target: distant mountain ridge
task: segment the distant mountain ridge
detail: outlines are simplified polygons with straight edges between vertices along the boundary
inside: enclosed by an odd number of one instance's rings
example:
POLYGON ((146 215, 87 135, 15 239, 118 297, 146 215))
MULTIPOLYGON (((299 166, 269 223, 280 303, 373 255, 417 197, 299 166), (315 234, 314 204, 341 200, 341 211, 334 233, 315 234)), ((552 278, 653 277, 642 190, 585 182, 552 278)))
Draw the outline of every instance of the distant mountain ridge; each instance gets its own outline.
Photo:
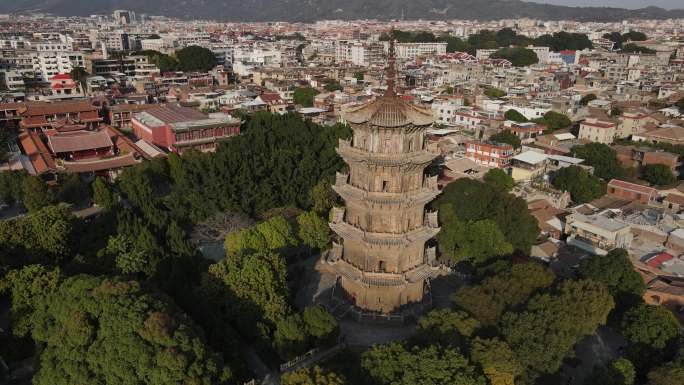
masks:
POLYGON ((81 16, 108 13, 116 9, 128 9, 153 15, 162 15, 186 19, 209 19, 227 21, 297 21, 306 22, 329 19, 400 19, 402 15, 406 19, 468 19, 491 20, 527 17, 542 20, 617 21, 628 19, 653 19, 684 18, 684 9, 668 10, 652 6, 633 10, 617 8, 597 7, 572 7, 526 2, 518 0, 309 0, 1 0, 0 13, 17 13, 40 12, 65 16, 74 15, 81 16))

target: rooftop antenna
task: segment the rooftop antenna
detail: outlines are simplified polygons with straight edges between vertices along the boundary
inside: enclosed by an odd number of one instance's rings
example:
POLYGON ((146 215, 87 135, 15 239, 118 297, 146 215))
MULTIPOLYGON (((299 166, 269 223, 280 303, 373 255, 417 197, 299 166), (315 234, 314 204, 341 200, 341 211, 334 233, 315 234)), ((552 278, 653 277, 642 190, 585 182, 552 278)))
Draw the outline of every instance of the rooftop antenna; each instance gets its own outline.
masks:
POLYGON ((396 96, 395 87, 395 78, 396 74, 395 65, 396 61, 395 50, 395 42, 393 32, 390 36, 390 42, 388 60, 388 64, 386 72, 387 80, 387 90, 384 96, 396 96))

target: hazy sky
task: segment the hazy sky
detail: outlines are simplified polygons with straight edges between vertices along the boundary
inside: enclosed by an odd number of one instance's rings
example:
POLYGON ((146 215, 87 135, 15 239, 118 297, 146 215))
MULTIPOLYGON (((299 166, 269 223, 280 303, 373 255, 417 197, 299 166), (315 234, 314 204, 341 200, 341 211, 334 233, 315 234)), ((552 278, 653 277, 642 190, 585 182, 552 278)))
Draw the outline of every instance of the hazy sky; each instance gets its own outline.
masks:
POLYGON ((607 6, 625 8, 641 8, 649 5, 653 5, 668 9, 684 9, 684 1, 680 0, 526 0, 542 3, 546 3, 559 5, 578 6, 607 6))

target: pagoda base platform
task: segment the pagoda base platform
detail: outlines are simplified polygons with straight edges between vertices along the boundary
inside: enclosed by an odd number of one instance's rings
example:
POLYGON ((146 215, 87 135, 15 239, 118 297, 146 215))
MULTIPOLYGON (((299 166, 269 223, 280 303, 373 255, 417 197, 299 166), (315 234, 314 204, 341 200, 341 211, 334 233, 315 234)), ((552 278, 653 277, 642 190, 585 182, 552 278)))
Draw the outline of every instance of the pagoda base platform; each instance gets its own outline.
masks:
POLYGON ((356 305, 356 301, 353 297, 342 285, 342 277, 338 277, 336 284, 330 289, 327 295, 319 297, 319 303, 327 308, 338 320, 349 319, 359 322, 366 323, 372 323, 400 325, 416 322, 421 315, 433 309, 432 295, 429 282, 425 285, 421 300, 414 302, 409 302, 388 312, 368 310, 360 307, 356 305))

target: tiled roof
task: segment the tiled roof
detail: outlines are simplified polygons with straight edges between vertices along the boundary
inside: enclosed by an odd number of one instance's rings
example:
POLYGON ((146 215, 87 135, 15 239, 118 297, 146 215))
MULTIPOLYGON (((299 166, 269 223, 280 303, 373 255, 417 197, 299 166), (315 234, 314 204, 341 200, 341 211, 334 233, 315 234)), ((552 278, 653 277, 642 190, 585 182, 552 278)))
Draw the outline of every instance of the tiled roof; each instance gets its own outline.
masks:
POLYGON ((434 123, 434 118, 431 110, 422 108, 403 100, 396 96, 383 96, 360 106, 352 107, 343 112, 344 119, 349 122, 355 124, 367 123, 382 127, 400 127, 409 125, 422 126, 426 126, 434 123))
POLYGON ((81 131, 64 133, 48 136, 48 143, 54 154, 55 153, 62 153, 102 148, 112 147, 113 145, 110 137, 106 131, 102 130, 103 131, 81 131))
POLYGON ((131 152, 120 156, 93 160, 68 162, 61 162, 61 167, 63 167, 65 171, 73 173, 82 172, 91 172, 108 170, 121 168, 123 167, 132 166, 139 163, 131 152))
POLYGON ((51 103, 26 103, 26 109, 21 115, 25 117, 45 115, 50 115, 70 113, 76 113, 90 111, 97 111, 97 107, 92 105, 88 100, 80 100, 78 101, 66 101, 51 103))
POLYGON ((143 115, 147 114, 151 116, 163 124, 161 125, 208 119, 207 115, 194 109, 171 104, 161 105, 144 111, 140 114, 143 115))
POLYGON ((653 188, 641 185, 620 180, 616 179, 612 179, 608 184, 609 187, 614 187, 633 191, 649 195, 657 193, 657 190, 653 188))
POLYGON ((42 141, 37 133, 29 132, 22 132, 19 136, 19 141, 23 149, 24 153, 29 159, 37 175, 39 175, 55 169, 55 165, 54 160, 45 145, 42 141))

